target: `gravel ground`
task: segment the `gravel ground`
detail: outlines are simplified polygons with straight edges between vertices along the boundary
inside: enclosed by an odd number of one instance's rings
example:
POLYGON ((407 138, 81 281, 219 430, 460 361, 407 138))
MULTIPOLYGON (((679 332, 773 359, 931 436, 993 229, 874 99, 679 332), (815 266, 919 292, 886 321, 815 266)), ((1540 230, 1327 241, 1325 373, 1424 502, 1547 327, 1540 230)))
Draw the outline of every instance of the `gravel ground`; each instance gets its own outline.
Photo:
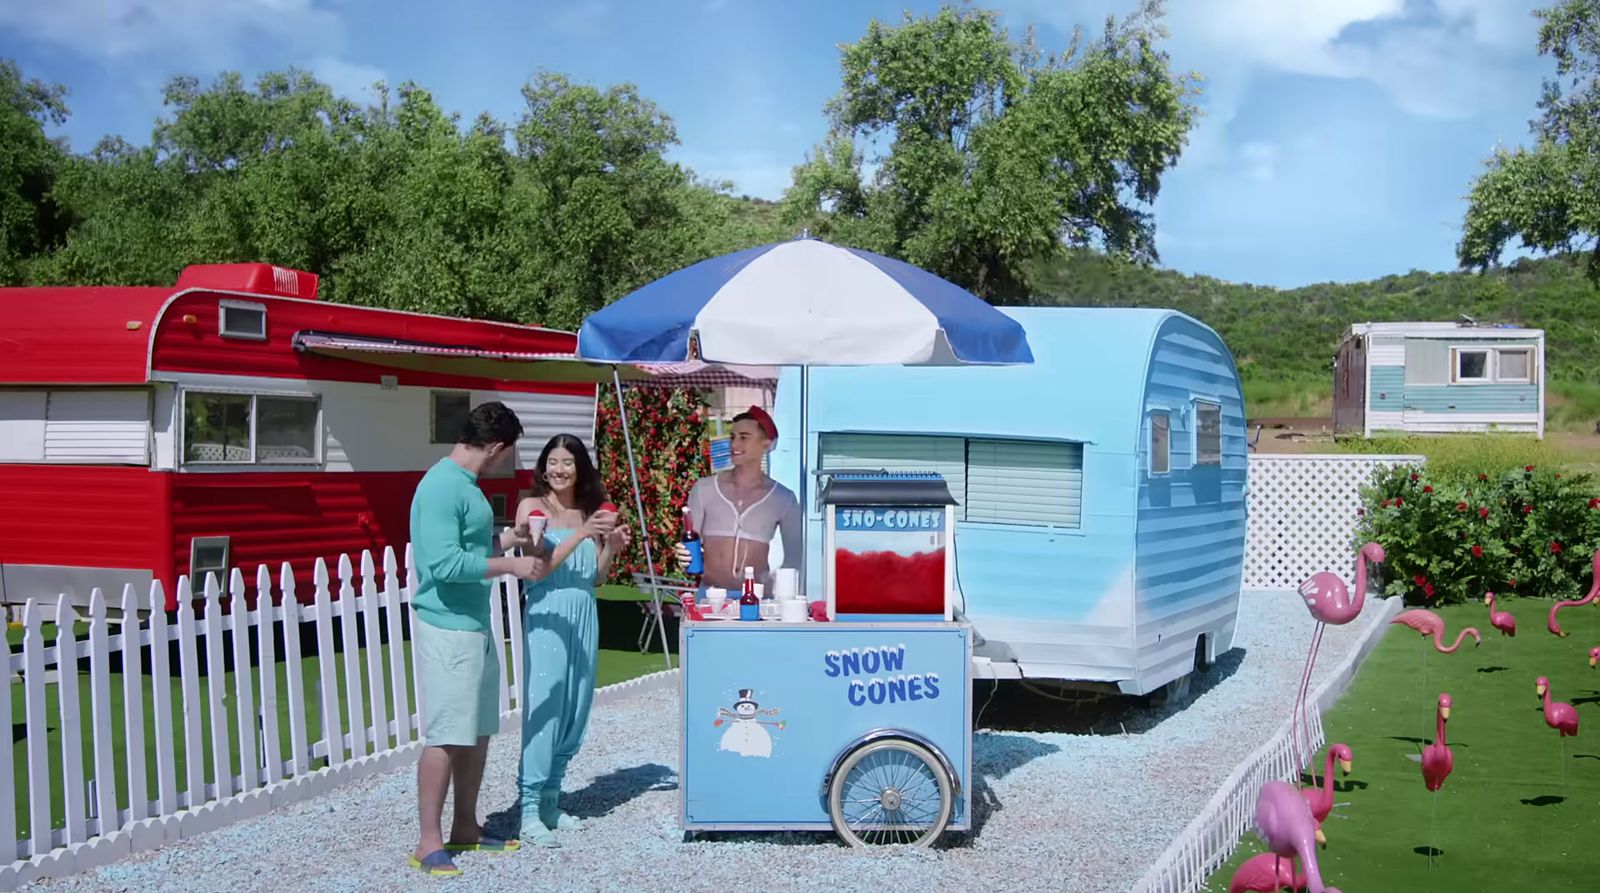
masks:
MULTIPOLYGON (((1267 737, 1288 716, 1309 636, 1311 619, 1292 594, 1245 594, 1234 649, 1195 685, 1184 703, 1151 709, 1127 701, 1084 708, 1041 697, 1032 702, 1032 723, 1016 722, 1017 703, 979 715, 974 747, 976 833, 948 836, 940 849, 864 853, 845 849, 829 834, 708 835, 686 844, 677 825, 675 689, 633 693, 596 709, 586 745, 571 768, 564 808, 591 819, 557 851, 526 848, 512 855, 459 855, 463 876, 442 883, 447 890, 742 890, 785 891, 1102 890, 1127 889, 1201 808, 1242 757, 1267 737), (1039 714, 1055 710, 1055 731, 1020 731, 1040 728, 1039 714)), ((42 891, 411 891, 434 885, 404 865, 415 838, 414 769, 364 779, 330 795, 99 870, 30 887, 42 891)), ((492 743, 482 808, 496 813, 515 800, 516 745, 509 736, 492 743)), ((1355 623, 1327 629, 1318 662, 1318 678, 1347 654, 1378 608, 1373 602, 1355 623)), ((989 685, 978 685, 976 707, 986 707, 989 685)), ((491 829, 506 817, 490 815, 491 829)))

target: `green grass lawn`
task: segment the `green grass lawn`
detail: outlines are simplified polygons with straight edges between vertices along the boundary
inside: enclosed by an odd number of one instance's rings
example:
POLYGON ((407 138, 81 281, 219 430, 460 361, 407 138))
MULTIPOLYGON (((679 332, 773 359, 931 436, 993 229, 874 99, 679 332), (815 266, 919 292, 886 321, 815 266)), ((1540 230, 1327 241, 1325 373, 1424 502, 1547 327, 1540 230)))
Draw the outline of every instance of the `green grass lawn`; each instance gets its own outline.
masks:
MULTIPOLYGON (((1324 722, 1329 741, 1349 744, 1354 755, 1352 775, 1337 780, 1334 813, 1323 826, 1330 845, 1318 854, 1324 882, 1346 890, 1533 891, 1556 893, 1597 889, 1600 864, 1600 671, 1588 668, 1587 650, 1600 644, 1600 607, 1563 609, 1559 619, 1569 638, 1558 638, 1544 629, 1550 601, 1517 599, 1498 606, 1517 617, 1518 636, 1505 640, 1489 626, 1486 608, 1481 603, 1444 609, 1447 645, 1464 625, 1485 633, 1482 647, 1472 648, 1470 636, 1455 654, 1440 654, 1407 627, 1393 626, 1324 722), (1454 768, 1436 797, 1425 789, 1419 763, 1409 758, 1434 738, 1434 709, 1439 692, 1449 692, 1454 703, 1445 736, 1454 756, 1454 768), (1578 738, 1561 739, 1544 721, 1534 681, 1549 676, 1554 700, 1575 704, 1580 718, 1578 738), (1430 864, 1429 847, 1439 851, 1430 864)), ((1208 880, 1207 891, 1225 891, 1236 866, 1263 849, 1255 833, 1248 831, 1234 857, 1208 880)))
MULTIPOLYGON (((660 652, 641 653, 634 649, 604 648, 600 650, 597 686, 605 686, 667 668, 660 652)), ((25 693, 21 684, 12 684, 13 761, 18 794, 15 806, 20 838, 29 834, 25 724, 25 693)), ((64 822, 59 711, 58 685, 46 685, 47 747, 52 779, 51 810, 53 827, 61 827, 64 822)), ((110 695, 118 806, 127 807, 126 742, 128 737, 123 717, 123 676, 111 675, 110 695)), ((321 738, 322 708, 319 657, 306 657, 301 661, 308 743, 321 738)), ((152 681, 146 675, 143 687, 145 759, 147 795, 153 800, 158 795, 152 681)), ((180 795, 186 786, 181 685, 177 677, 178 665, 173 662, 171 686, 177 786, 180 795)), ((78 675, 85 781, 94 777, 92 710, 88 674, 78 675)), ((211 745, 208 680, 201 676, 198 688, 204 779, 215 782, 211 745)), ((287 760, 291 754, 286 663, 277 664, 278 720, 281 753, 287 760)), ((229 722, 230 772, 240 773, 234 673, 223 674, 226 691, 223 701, 229 722)), ((347 679, 342 655, 333 655, 328 668, 336 676, 341 726, 347 726, 347 679)), ((367 672, 365 648, 360 653, 360 674, 366 721, 371 723, 372 705, 366 698, 367 672)), ((410 645, 407 641, 402 648, 410 707, 415 712, 416 702, 410 672, 410 645)), ((386 682, 393 653, 387 644, 381 647, 386 682)), ((259 672, 253 674, 251 690, 258 710, 260 703, 259 672)), ((395 707, 384 685, 388 713, 392 715, 395 707)), ((311 764, 313 769, 327 764, 321 758, 311 764)))

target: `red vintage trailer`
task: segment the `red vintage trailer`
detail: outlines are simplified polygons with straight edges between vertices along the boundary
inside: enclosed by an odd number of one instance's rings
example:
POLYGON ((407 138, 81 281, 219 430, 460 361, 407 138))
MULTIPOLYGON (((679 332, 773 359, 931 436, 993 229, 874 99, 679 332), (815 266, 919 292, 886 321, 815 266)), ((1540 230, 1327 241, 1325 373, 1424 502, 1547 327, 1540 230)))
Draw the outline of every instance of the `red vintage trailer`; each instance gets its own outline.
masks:
POLYGON ((261 263, 188 266, 173 287, 0 288, 0 605, 65 593, 84 603, 95 586, 115 598, 125 584, 162 580, 173 609, 176 577, 240 568, 252 581, 257 565, 290 562, 306 594, 315 559, 407 543, 410 493, 423 472, 451 448, 461 419, 475 403, 497 398, 518 412, 526 430, 514 472, 481 482, 502 520, 548 436, 565 430, 593 442, 596 385, 508 380, 506 358, 571 353, 575 334, 534 327, 319 302, 316 275, 261 263))

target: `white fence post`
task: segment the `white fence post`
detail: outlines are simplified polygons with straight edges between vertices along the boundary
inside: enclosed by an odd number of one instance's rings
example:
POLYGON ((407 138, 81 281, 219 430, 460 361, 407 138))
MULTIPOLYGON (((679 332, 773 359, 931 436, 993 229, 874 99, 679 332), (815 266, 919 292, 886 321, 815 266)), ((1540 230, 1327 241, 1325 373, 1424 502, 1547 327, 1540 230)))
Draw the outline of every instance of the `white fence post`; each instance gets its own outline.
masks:
POLYGON ((300 639, 302 611, 297 599, 295 580, 290 566, 286 561, 280 568, 281 626, 284 639, 285 667, 292 765, 293 774, 299 776, 309 772, 312 759, 308 735, 302 655, 300 639))
POLYGON ((505 644, 504 611, 502 606, 505 577, 499 577, 492 581, 489 594, 490 612, 489 634, 495 642, 495 660, 498 671, 497 689, 498 693, 498 713, 503 716, 509 709, 505 644))
POLYGON ((360 619, 355 588, 352 581, 354 574, 349 556, 341 553, 337 566, 340 577, 338 611, 345 683, 346 710, 349 726, 351 759, 359 759, 367 754, 365 727, 366 723, 358 634, 360 619))
POLYGON ((402 632, 402 612, 406 609, 401 599, 400 584, 395 554, 392 547, 386 547, 383 554, 384 578, 382 596, 385 621, 390 647, 390 680, 394 710, 396 747, 411 743, 411 722, 405 642, 402 632))
POLYGON ((184 752, 186 785, 185 806, 190 809, 198 808, 207 801, 204 777, 204 753, 201 727, 197 645, 198 640, 194 609, 192 582, 186 577, 180 576, 176 603, 180 674, 180 690, 184 732, 184 752))
POLYGON ((38 603, 30 597, 24 605, 24 653, 25 710, 27 735, 25 745, 28 756, 29 794, 30 855, 38 857, 53 850, 51 818, 52 780, 47 751, 46 690, 44 663, 45 646, 42 631, 42 611, 38 603))
POLYGON ((122 661, 124 710, 124 737, 128 799, 128 823, 136 822, 148 816, 150 804, 147 790, 142 655, 141 639, 142 633, 138 597, 132 584, 125 584, 122 596, 123 617, 120 656, 122 661))
POLYGON ((283 779, 283 764, 278 724, 277 665, 274 640, 277 627, 270 572, 265 564, 260 564, 257 571, 257 657, 260 683, 262 755, 265 772, 263 782, 269 785, 283 779))
POLYGON ((251 662, 250 636, 252 613, 248 610, 246 585, 242 572, 235 567, 230 574, 230 595, 229 614, 232 624, 231 637, 235 693, 241 792, 251 791, 260 783, 260 768, 257 749, 258 719, 255 709, 254 684, 251 662))
MULTIPOLYGON (((158 805, 159 814, 163 816, 175 814, 179 809, 175 755, 175 740, 172 717, 169 648, 171 639, 166 614, 166 602, 163 588, 159 581, 155 581, 150 588, 150 624, 151 672, 155 754, 157 765, 158 805)), ((187 591, 185 585, 180 585, 179 594, 187 591)))
POLYGON ((204 587, 204 622, 207 671, 207 697, 215 794, 215 799, 222 800, 232 796, 231 746, 224 692, 226 683, 220 599, 220 584, 216 573, 206 573, 204 587))
MULTIPOLYGON (((116 795, 113 718, 111 706, 108 628, 103 591, 97 587, 92 589, 89 609, 90 685, 91 714, 93 731, 93 760, 96 797, 97 834, 104 835, 120 826, 116 795)), ((138 621, 134 618, 135 630, 138 621)))
POLYGON ((412 636, 411 670, 417 706, 414 716, 418 739, 422 740, 423 690, 415 648, 415 644, 419 621, 415 608, 415 599, 419 586, 415 563, 414 550, 412 544, 408 542, 405 548, 406 581, 405 594, 409 626, 412 636))
MULTIPOLYGON (((14 804, 18 802, 16 798, 14 759, 9 755, 0 760, 0 846, 4 847, 0 866, 22 857, 20 848, 16 846, 17 830, 14 804)), ((0 716, 9 721, 12 715, 12 686, 10 681, 14 662, 8 643, 4 653, 4 662, 0 669, 6 678, 0 686, 0 716)))
POLYGON ((84 842, 88 837, 85 810, 86 800, 81 729, 82 719, 79 700, 79 682, 77 670, 77 654, 74 633, 74 614, 67 594, 63 593, 58 598, 56 610, 56 659, 63 795, 66 838, 68 844, 84 842))
MULTIPOLYGON (((374 563, 370 550, 362 550, 360 562, 360 572, 362 577, 360 603, 363 626, 368 688, 372 716, 371 731, 372 751, 378 754, 391 748, 387 702, 384 691, 387 680, 383 660, 384 652, 380 628, 378 587, 374 563)), ((397 641, 390 644, 391 655, 399 645, 397 641)))
POLYGON ((323 725, 322 735, 326 748, 328 766, 335 766, 344 763, 344 738, 339 710, 337 676, 337 654, 334 647, 332 632, 332 611, 329 595, 329 580, 327 566, 322 557, 315 561, 313 578, 314 584, 313 603, 318 651, 320 705, 323 725))

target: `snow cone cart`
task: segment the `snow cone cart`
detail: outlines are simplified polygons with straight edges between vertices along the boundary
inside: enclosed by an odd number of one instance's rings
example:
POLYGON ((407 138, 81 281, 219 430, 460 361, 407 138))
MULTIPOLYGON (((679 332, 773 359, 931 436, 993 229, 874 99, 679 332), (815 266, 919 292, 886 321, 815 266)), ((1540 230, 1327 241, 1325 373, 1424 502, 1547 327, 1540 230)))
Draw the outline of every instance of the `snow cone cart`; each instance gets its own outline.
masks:
POLYGON ((948 829, 970 828, 971 626, 952 620, 951 560, 954 499, 938 474, 834 473, 822 495, 825 514, 824 573, 828 621, 743 621, 707 612, 681 626, 682 733, 680 755, 681 820, 685 832, 713 830, 833 830, 850 845, 889 844, 929 845, 948 829))

